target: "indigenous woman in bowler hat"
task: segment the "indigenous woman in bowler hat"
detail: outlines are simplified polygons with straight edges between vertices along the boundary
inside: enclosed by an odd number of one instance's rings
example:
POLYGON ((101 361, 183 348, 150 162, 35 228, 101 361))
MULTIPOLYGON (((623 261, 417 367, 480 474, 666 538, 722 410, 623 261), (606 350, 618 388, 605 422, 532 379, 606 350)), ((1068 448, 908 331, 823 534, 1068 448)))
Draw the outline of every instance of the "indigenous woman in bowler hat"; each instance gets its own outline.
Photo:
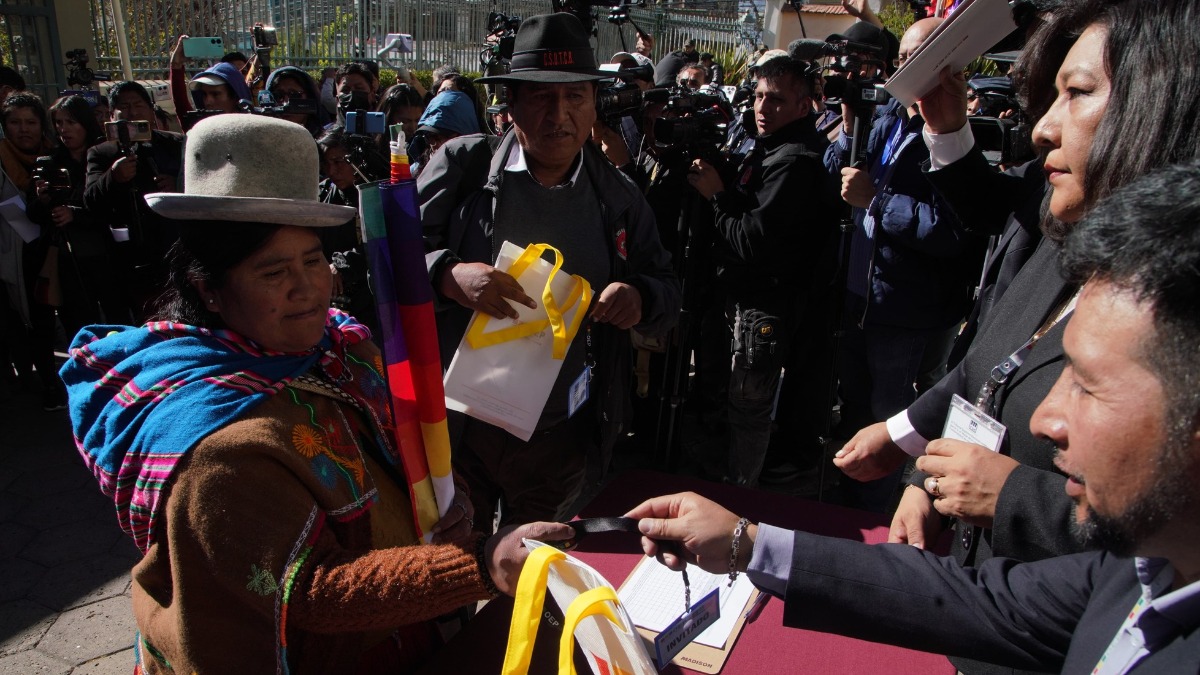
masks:
POLYGON ((144 555, 132 570, 133 609, 138 628, 138 673, 318 673, 409 672, 441 643, 430 619, 513 588, 525 556, 520 536, 563 540, 572 530, 561 524, 528 524, 487 538, 474 530, 470 500, 460 492, 426 546, 419 543, 401 457, 389 438, 390 417, 380 359, 367 330, 350 316, 329 308, 332 277, 314 228, 336 226, 354 216, 352 209, 317 202, 317 148, 303 127, 259 116, 237 115, 202 120, 188 136, 184 193, 147 195, 152 210, 180 222, 181 237, 170 253, 170 281, 154 320, 141 327, 93 326, 78 333, 62 375, 68 386, 73 430, 82 455, 117 508, 118 519, 144 555))

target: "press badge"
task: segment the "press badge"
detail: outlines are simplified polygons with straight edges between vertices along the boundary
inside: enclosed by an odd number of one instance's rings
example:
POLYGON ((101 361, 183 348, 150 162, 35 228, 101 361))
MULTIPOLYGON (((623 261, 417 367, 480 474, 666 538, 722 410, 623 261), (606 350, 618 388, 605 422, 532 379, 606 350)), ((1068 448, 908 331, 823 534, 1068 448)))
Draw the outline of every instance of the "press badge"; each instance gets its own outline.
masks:
POLYGON ((954 393, 942 434, 943 438, 954 439, 983 446, 995 452, 999 451, 1006 429, 1006 427, 957 394, 954 393))
POLYGON ((590 393, 590 370, 585 366, 579 377, 574 381, 569 390, 568 411, 568 418, 572 417, 588 400, 590 393))
POLYGON ((720 618, 719 588, 712 591, 657 635, 654 640, 656 659, 660 669, 664 667, 681 651, 705 630, 720 618))

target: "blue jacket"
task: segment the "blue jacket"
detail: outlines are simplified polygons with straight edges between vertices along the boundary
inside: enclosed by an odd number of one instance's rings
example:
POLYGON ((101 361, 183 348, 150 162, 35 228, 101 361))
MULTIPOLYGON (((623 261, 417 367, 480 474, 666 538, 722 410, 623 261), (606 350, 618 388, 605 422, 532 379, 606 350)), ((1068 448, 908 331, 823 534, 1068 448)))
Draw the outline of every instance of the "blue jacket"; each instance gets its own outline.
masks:
MULTIPOLYGON (((966 233, 950 208, 933 189, 921 171, 930 154, 920 136, 924 122, 918 117, 904 118, 900 102, 894 100, 879 110, 867 141, 868 165, 877 193, 868 209, 854 209, 856 228, 852 239, 847 293, 866 301, 865 315, 854 318, 861 324, 880 324, 919 329, 945 329, 963 317, 970 305, 969 290, 979 273, 984 240, 966 233), (882 161, 885 154, 890 158, 887 164, 882 161)), ((825 165, 834 176, 845 166, 851 141, 844 133, 825 153, 825 165)))
MULTIPOLYGON (((251 100, 250 91, 241 72, 232 64, 220 62, 195 77, 210 75, 219 78, 231 86, 238 100, 251 100)), ((203 98, 203 93, 194 89, 191 93, 196 110, 204 109, 203 98)))

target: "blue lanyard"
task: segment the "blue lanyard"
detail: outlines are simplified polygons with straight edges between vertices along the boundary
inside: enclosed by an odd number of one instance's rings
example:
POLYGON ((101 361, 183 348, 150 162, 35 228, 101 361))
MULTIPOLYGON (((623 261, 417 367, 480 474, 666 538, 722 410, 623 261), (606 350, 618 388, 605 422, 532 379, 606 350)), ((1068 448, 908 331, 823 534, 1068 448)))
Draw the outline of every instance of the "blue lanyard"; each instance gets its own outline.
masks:
POLYGON ((905 125, 902 117, 898 117, 895 122, 892 130, 882 152, 880 160, 880 167, 885 168, 889 166, 894 157, 894 155, 904 136, 904 131, 905 125))

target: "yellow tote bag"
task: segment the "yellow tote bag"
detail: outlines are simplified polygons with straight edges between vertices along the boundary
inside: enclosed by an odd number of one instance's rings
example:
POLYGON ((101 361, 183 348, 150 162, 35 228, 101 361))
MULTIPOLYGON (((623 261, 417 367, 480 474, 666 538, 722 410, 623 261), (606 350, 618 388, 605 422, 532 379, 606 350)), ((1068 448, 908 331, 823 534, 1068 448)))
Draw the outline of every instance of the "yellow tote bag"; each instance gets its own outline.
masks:
POLYGON ((557 549, 537 542, 526 540, 526 546, 532 549, 523 569, 518 583, 502 675, 527 675, 547 591, 564 611, 563 629, 559 644, 558 675, 577 675, 573 658, 575 643, 579 643, 593 674, 654 675, 656 670, 641 638, 610 584, 593 568, 557 549))
POLYGON ((529 296, 538 300, 536 310, 512 302, 519 319, 495 319, 478 311, 473 315, 444 379, 447 407, 505 429, 522 440, 529 440, 544 409, 571 343, 585 320, 593 295, 590 285, 583 277, 566 273, 562 253, 548 244, 530 244, 523 249, 507 241, 501 245, 495 266, 513 276, 529 296), (553 263, 543 259, 545 253, 553 254, 553 263))

